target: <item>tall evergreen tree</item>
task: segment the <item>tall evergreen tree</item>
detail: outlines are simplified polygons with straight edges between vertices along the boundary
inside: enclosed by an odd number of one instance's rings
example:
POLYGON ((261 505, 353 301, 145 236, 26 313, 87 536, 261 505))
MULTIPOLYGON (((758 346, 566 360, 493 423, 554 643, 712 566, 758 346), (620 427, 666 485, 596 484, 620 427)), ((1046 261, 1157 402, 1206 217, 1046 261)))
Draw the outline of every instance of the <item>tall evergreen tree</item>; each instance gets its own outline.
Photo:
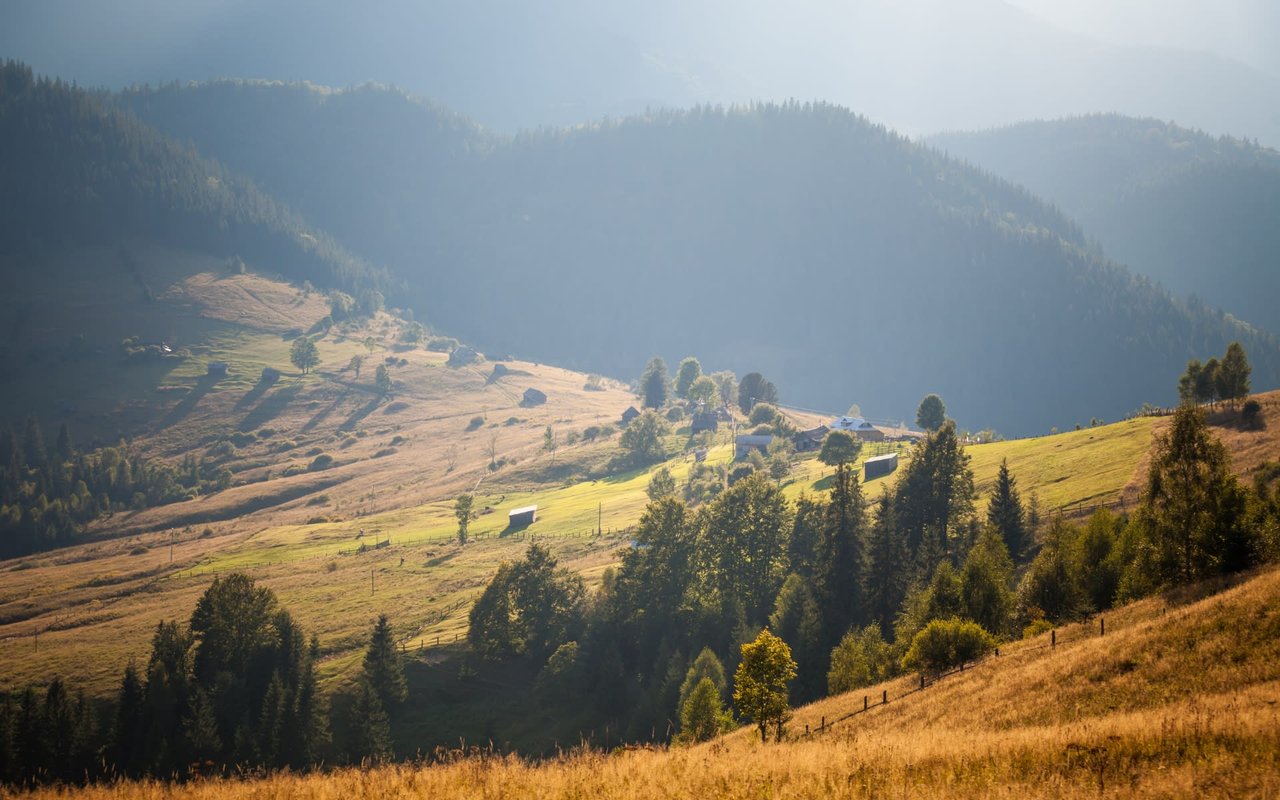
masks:
POLYGON ((369 644, 364 657, 362 672, 362 677, 378 697, 380 707, 390 715, 403 703, 407 696, 407 685, 400 656, 395 647, 394 636, 386 614, 379 616, 374 626, 369 644))
POLYGON ((865 602, 868 620, 878 625, 882 635, 888 635, 892 630, 893 620, 905 597, 911 569, 906 543, 897 526, 893 496, 886 487, 877 502, 866 548, 866 569, 864 575, 865 602))
POLYGON ((963 557, 974 504, 973 474, 969 467, 969 458, 957 438, 954 422, 949 421, 917 447, 916 456, 906 465, 896 487, 894 501, 898 526, 915 561, 921 580, 927 580, 939 559, 949 557, 957 564, 963 557))
POLYGON ((933 432, 941 428, 946 421, 945 406, 940 396, 936 394, 927 394, 918 406, 916 419, 919 426, 926 431, 933 432))
POLYGON ((1150 543, 1155 577, 1166 585, 1196 580, 1211 574, 1244 569, 1256 559, 1253 538, 1246 524, 1246 495, 1232 473, 1225 447, 1208 429, 1202 409, 1186 404, 1180 406, 1167 433, 1157 440, 1137 520, 1150 543))
POLYGON ((828 653, 851 627, 862 624, 866 615, 862 582, 864 569, 865 503, 855 470, 842 463, 836 467, 823 533, 816 578, 824 625, 822 651, 828 653))
POLYGON ((146 721, 145 712, 145 690, 136 667, 131 661, 126 668, 117 697, 115 723, 110 751, 112 763, 121 774, 132 777, 139 775, 145 767, 144 755, 141 749, 144 743, 146 721))
POLYGON ((668 399, 669 380, 667 367, 665 361, 660 357, 653 357, 648 363, 640 380, 640 390, 643 406, 649 408, 658 409, 665 405, 668 399))
POLYGON ((1252 370, 1244 350, 1239 342, 1231 342, 1217 371, 1216 384, 1218 394, 1222 399, 1234 404, 1247 397, 1251 389, 1250 375, 1252 370))
POLYGON ((797 704, 810 701, 821 696, 825 681, 827 656, 823 651, 822 615, 809 582, 793 572, 787 578, 779 592, 773 612, 769 619, 769 628, 789 645, 797 662, 797 678, 791 689, 791 700, 797 704))
POLYGON ((1016 479, 1011 476, 1006 459, 1002 459, 997 478, 996 485, 988 506, 987 521, 1000 535, 1010 556, 1016 561, 1021 559, 1028 545, 1027 538, 1025 511, 1016 487, 1016 479))

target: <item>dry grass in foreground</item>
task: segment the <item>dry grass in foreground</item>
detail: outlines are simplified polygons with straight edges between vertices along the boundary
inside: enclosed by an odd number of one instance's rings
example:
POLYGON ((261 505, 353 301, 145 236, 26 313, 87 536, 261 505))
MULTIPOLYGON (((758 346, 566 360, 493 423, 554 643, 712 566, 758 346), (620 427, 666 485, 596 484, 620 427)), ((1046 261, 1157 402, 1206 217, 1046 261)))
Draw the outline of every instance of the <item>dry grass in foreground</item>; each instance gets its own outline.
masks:
POLYGON ((209 798, 628 798, 689 797, 764 798, 821 797, 1272 797, 1280 793, 1280 575, 1274 568, 1215 595, 1150 599, 1107 615, 1107 636, 1097 636, 1096 620, 1059 630, 1057 648, 1046 647, 1046 637, 1006 648, 1002 655, 903 698, 909 679, 866 690, 873 697, 888 689, 890 702, 861 714, 863 692, 832 698, 798 710, 788 742, 762 746, 748 729, 707 745, 688 749, 574 753, 541 764, 490 754, 429 766, 407 765, 309 775, 280 775, 244 780, 220 779, 181 785, 126 783, 83 790, 51 789, 35 793, 35 798, 209 798), (804 735, 823 718, 839 721, 824 735, 804 735))

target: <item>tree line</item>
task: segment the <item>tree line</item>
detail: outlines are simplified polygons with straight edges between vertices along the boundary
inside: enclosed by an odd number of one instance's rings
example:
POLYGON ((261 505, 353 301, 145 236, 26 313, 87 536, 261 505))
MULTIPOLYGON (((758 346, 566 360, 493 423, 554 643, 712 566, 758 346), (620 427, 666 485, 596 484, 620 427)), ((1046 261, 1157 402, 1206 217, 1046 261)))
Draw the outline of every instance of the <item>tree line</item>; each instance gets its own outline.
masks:
POLYGON ((188 622, 173 620, 158 623, 146 661, 128 663, 112 701, 93 703, 59 676, 46 686, 0 697, 0 784, 25 785, 53 782, 69 783, 141 776, 177 779, 223 774, 233 769, 309 769, 319 764, 387 758, 392 754, 390 719, 407 697, 403 668, 386 616, 376 620, 355 686, 330 699, 317 688, 316 665, 321 652, 318 638, 309 637, 271 591, 241 573, 215 579, 198 601, 188 622))
POLYGON ((84 533, 86 525, 104 514, 127 509, 139 509, 189 499, 197 495, 226 488, 233 477, 227 469, 190 453, 176 466, 143 457, 123 443, 87 452, 76 449, 68 424, 62 424, 52 447, 46 447, 40 422, 36 417, 29 417, 20 437, 11 428, 0 431, 0 557, 9 558, 71 544, 84 533))

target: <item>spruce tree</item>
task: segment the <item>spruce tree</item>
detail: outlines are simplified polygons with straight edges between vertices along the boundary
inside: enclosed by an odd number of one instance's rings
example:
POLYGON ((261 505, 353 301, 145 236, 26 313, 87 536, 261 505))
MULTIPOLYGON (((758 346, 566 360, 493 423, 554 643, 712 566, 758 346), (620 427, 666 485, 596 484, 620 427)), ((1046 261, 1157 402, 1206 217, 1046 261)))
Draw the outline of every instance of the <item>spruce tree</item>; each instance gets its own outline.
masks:
POLYGON ((823 651, 829 652, 849 628, 861 623, 865 616, 863 586, 863 549, 865 534, 865 505, 856 472, 846 465, 839 465, 836 469, 822 537, 816 580, 824 622, 823 651))
POLYGON ((793 572, 785 581, 777 597, 774 610, 769 620, 769 627, 790 646, 798 664, 798 677, 792 688, 792 700, 798 704, 818 698, 822 693, 828 651, 824 652, 822 638, 822 615, 809 582, 793 572))
POLYGON ((1247 397, 1251 389, 1250 375, 1251 369, 1244 350, 1239 342, 1232 342, 1228 347, 1223 359, 1218 368, 1216 379, 1217 393, 1222 399, 1234 404, 1247 397))
POLYGON ((666 404, 668 397, 669 378, 666 363, 661 357, 654 357, 648 363, 640 381, 640 391, 644 407, 656 409, 660 408, 666 404))
POLYGON ((905 541, 897 527, 893 495, 885 488, 877 502, 866 548, 866 566, 864 577, 865 600, 868 620, 878 625, 883 634, 887 635, 892 629, 893 620, 905 597, 911 569, 905 541))
POLYGON ((143 744, 146 721, 145 716, 145 691, 136 667, 131 661, 126 668, 117 697, 116 714, 111 751, 111 760, 119 772, 126 776, 134 777, 140 775, 145 765, 141 748, 143 744))
POLYGON ((1006 459, 1003 459, 998 473, 996 485, 988 507, 987 515, 988 523, 999 533, 1011 558, 1017 561, 1022 558, 1027 546, 1026 518, 1025 511, 1016 488, 1016 479, 1011 476, 1006 459))
POLYGON ((1215 573, 1233 571, 1249 567, 1256 560, 1255 544, 1246 524, 1247 496, 1232 473, 1225 446, 1209 432, 1203 411, 1192 404, 1180 406, 1167 433, 1158 438, 1137 520, 1152 548, 1154 578, 1166 585, 1197 580, 1215 573))
POLYGON ((383 614, 379 616, 372 633, 370 642, 363 661, 363 679, 376 695, 379 702, 379 707, 389 714, 400 706, 407 697, 407 685, 400 656, 396 649, 392 631, 387 615, 383 614))

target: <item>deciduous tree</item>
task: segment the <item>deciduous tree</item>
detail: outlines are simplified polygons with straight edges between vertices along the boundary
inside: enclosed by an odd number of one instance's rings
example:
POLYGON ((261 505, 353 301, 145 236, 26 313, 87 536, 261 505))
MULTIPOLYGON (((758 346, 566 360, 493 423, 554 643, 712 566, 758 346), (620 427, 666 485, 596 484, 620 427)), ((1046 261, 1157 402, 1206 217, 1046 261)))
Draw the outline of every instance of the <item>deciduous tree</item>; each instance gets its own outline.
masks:
POLYGON ((769 728, 774 727, 775 741, 780 741, 787 721, 792 717, 788 699, 788 686, 796 674, 797 667, 787 643, 764 628, 753 642, 741 645, 741 661, 735 673, 734 684, 734 701, 738 709, 755 723, 760 733, 762 742, 766 742, 769 728))

